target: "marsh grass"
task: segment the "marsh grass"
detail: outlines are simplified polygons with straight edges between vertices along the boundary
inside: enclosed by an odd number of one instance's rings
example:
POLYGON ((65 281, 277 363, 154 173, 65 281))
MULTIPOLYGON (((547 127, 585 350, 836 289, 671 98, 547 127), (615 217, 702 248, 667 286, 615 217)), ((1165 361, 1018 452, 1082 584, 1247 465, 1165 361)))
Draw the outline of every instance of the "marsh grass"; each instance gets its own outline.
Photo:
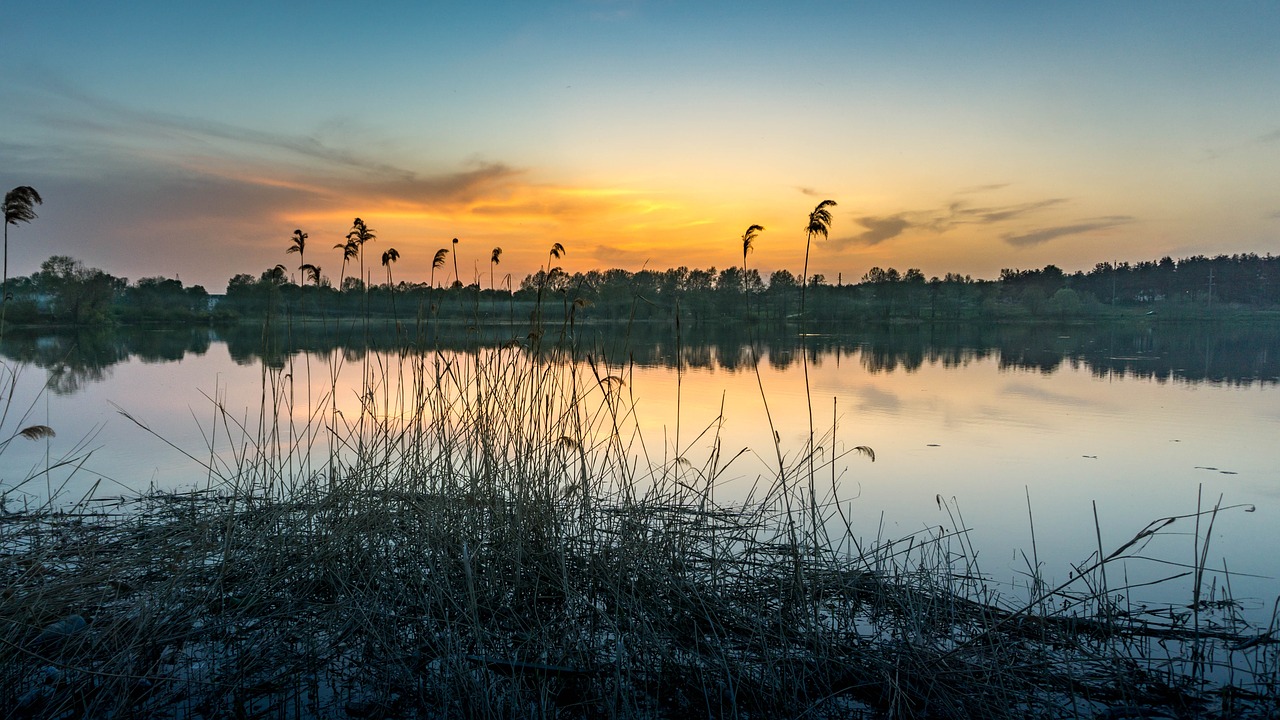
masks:
POLYGON ((957 506, 946 504, 953 525, 901 538, 865 538, 839 494, 835 463, 871 450, 841 445, 836 426, 798 451, 775 447, 776 474, 761 478, 744 502, 717 501, 715 490, 729 461, 720 454, 714 418, 689 439, 650 448, 637 420, 629 366, 610 366, 581 342, 539 348, 541 336, 493 348, 444 354, 425 347, 334 361, 322 372, 303 357, 263 372, 261 409, 246 417, 213 396, 208 448, 185 449, 209 477, 205 487, 7 511, 0 518, 0 706, 4 717, 892 717, 1071 717, 1230 716, 1277 711, 1276 621, 1261 629, 1243 622, 1222 573, 1206 567, 1208 526, 1231 508, 1216 507, 1154 522, 1117 550, 1085 559, 1067 582, 1051 588, 1029 558, 1026 588, 1002 587, 981 571, 957 506), (1130 603, 1123 562, 1137 562, 1151 539, 1172 529, 1194 534, 1196 562, 1172 567, 1161 582, 1194 582, 1192 605, 1146 608, 1130 603), (292 378, 328 371, 332 381, 322 398, 296 391, 292 378), (361 387, 344 390, 339 381, 343 361, 359 364, 361 387), (690 460, 688 448, 708 440, 714 449, 704 460, 690 460))

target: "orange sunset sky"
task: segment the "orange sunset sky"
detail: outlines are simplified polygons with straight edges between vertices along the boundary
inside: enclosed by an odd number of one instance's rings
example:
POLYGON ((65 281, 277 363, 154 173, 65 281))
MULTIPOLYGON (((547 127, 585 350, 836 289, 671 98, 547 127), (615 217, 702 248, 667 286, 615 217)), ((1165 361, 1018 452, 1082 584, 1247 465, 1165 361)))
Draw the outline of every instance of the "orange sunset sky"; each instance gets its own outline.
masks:
POLYGON ((754 222, 765 226, 749 264, 764 271, 801 268, 807 214, 820 199, 837 200, 830 238, 814 247, 810 271, 854 282, 873 265, 995 277, 1002 267, 1087 269, 1099 261, 1280 250, 1280 7, 1273 2, 996 3, 699 3, 592 0, 551 3, 380 3, 93 3, 50 0, 7 12, 0 63, 0 183, 34 186, 45 199, 35 223, 10 228, 10 273, 27 275, 51 254, 66 254, 130 280, 162 274, 221 293, 231 275, 299 261, 284 252, 295 227, 309 233, 307 259, 336 281, 342 260, 334 248, 359 215, 378 233, 370 252, 399 249, 398 279, 426 280, 434 251, 457 237, 462 279, 488 278, 491 248, 504 249, 497 275, 519 279, 538 268, 554 241, 566 246, 565 269, 740 265, 742 232, 754 222))

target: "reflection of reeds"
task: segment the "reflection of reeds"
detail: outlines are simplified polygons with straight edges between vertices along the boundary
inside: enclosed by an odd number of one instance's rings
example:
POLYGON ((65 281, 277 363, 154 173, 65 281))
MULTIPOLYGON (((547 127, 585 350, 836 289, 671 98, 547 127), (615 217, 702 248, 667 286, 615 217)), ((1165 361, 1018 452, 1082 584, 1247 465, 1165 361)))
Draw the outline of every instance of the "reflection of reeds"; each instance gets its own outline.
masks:
POLYGON ((345 417, 334 400, 338 386, 301 415, 291 407, 290 367, 266 373, 262 417, 250 426, 219 407, 218 432, 237 438, 232 455, 207 461, 216 484, 197 492, 164 493, 0 516, 0 703, 14 717, 102 717, 110 715, 347 717, 404 716, 1077 717, 1131 708, 1193 714, 1211 707, 1238 712, 1272 709, 1278 658, 1271 635, 1233 624, 1232 605, 1198 597, 1196 620, 1176 609, 1148 612, 1122 605, 1100 574, 1169 523, 1154 524, 1117 551, 1084 564, 1073 581, 1049 591, 1038 579, 1027 603, 998 595, 980 571, 958 514, 952 528, 895 539, 860 540, 836 492, 834 431, 791 461, 779 450, 778 476, 764 479, 745 504, 718 504, 712 491, 724 467, 716 452, 702 465, 684 456, 653 460, 637 427, 628 366, 612 366, 595 354, 532 353, 514 345, 468 353, 413 352, 387 362, 371 361, 358 407, 345 417), (1229 693, 1196 680, 1192 660, 1232 670, 1229 693))

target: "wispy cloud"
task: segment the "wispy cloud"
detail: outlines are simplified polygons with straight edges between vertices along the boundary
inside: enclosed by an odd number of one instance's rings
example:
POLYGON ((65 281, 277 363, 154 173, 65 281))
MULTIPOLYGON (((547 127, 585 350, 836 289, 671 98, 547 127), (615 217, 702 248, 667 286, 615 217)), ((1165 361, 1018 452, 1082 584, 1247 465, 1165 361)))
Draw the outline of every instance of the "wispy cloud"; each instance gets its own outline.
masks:
POLYGON ((593 252, 593 257, 606 266, 631 267, 645 263, 650 259, 651 253, 604 245, 596 245, 593 252))
MULTIPOLYGON (((344 197, 374 196, 383 200, 396 199, 410 202, 469 203, 514 183, 525 171, 501 162, 474 161, 464 168, 425 172, 411 170, 379 158, 376 154, 351 151, 311 135, 270 132, 217 121, 133 107, 71 87, 54 79, 43 90, 53 100, 41 114, 41 122, 47 127, 67 131, 79 137, 96 138, 104 148, 154 165, 164 165, 250 184, 305 186, 315 193, 344 197)), ((342 125, 341 133, 354 132, 342 125)))
POLYGON ((996 184, 989 184, 966 187, 956 191, 957 195, 970 194, 976 194, 994 191, 1009 187, 1009 183, 1000 183, 996 184))
POLYGON ((1257 137, 1257 142, 1267 144, 1271 143, 1280 142, 1280 129, 1276 130, 1257 137))
MULTIPOLYGON (((907 210, 889 215, 870 215, 854 217, 852 221, 863 228, 861 233, 833 238, 826 242, 827 247, 839 250, 857 246, 874 246, 896 238, 913 230, 942 233, 961 225, 996 225, 1033 215, 1047 209, 1068 203, 1068 198, 1048 198, 1016 204, 974 206, 967 202, 958 200, 940 208, 925 210, 907 210)), ((961 191, 971 194, 986 190, 999 189, 1002 185, 992 185, 961 191)))
POLYGON ((898 236, 916 225, 907 218, 905 212, 896 215, 884 217, 870 216, 855 218, 855 222, 864 228, 864 231, 854 236, 834 239, 827 244, 839 248, 856 245, 865 246, 873 246, 898 236))
POLYGON ((1043 228, 1023 233, 1006 233, 1001 237, 1005 242, 1016 247, 1027 247, 1041 244, 1061 237, 1086 233, 1107 229, 1135 222, 1135 217, 1124 215, 1104 217, 1077 223, 1043 228))
POLYGON ((796 189, 802 194, 806 196, 813 197, 818 197, 824 194, 813 188, 805 186, 797 186, 796 189))
POLYGON ((1043 200, 999 207, 968 208, 958 204, 952 206, 952 214, 948 221, 953 224, 965 223, 994 224, 1021 217, 1031 213, 1067 202, 1066 198, 1052 198, 1043 200))

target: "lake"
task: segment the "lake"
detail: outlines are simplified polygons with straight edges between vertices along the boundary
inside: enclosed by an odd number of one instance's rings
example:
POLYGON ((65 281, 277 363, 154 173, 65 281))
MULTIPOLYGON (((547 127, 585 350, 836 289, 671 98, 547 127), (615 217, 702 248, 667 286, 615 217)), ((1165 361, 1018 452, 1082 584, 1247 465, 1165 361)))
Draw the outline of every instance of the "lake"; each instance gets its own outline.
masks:
MULTIPOLYGON (((557 328, 543 339, 571 333, 578 352, 561 369, 581 377, 614 378, 628 406, 626 440, 640 473, 694 483, 712 479, 717 503, 745 502, 782 468, 800 470, 811 423, 823 449, 815 458, 818 493, 837 496, 857 535, 867 540, 902 540, 939 527, 972 555, 995 589, 1023 596, 1033 554, 1050 582, 1063 581, 1101 545, 1106 553, 1121 546, 1155 519, 1234 505, 1199 531, 1210 538, 1207 559, 1216 593, 1224 582, 1249 616, 1266 617, 1280 589, 1280 468, 1280 329, 1270 326, 1137 324, 1110 327, 912 326, 865 329, 836 335, 750 334, 725 328, 632 328, 622 332, 595 327, 557 328)), ((48 424, 58 435, 47 440, 14 439, 0 456, 0 488, 10 509, 54 495, 62 502, 164 489, 203 487, 211 481, 207 462, 227 471, 246 450, 245 437, 235 437, 236 422, 249 429, 247 435, 302 447, 296 430, 262 434, 263 407, 276 407, 293 428, 359 415, 361 378, 367 371, 394 378, 406 363, 479 362, 513 339, 530 341, 514 328, 458 329, 408 341, 397 326, 269 329, 245 325, 225 330, 128 328, 112 331, 40 333, 10 331, 0 344, 0 354, 17 379, 3 428, 6 437, 31 424, 48 424)), ((1126 560, 1128 582, 1181 572, 1173 563, 1193 565, 1199 551, 1193 520, 1182 520, 1142 547, 1140 554, 1163 561, 1126 560)), ((1135 594, 1153 602, 1180 602, 1191 596, 1191 579, 1135 594)))

